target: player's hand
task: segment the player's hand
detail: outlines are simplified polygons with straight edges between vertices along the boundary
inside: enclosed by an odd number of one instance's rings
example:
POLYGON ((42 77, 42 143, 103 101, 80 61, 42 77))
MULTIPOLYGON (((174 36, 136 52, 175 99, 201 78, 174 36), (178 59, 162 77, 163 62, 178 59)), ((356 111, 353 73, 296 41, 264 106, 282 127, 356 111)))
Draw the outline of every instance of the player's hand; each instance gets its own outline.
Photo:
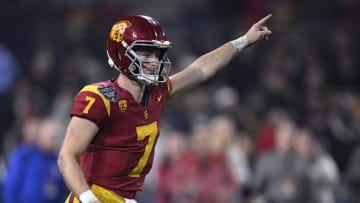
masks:
POLYGON ((249 46, 261 40, 265 39, 269 39, 268 37, 272 32, 265 25, 266 22, 271 18, 272 14, 270 14, 260 20, 254 24, 252 26, 248 31, 246 34, 246 35, 248 42, 248 46, 249 46))

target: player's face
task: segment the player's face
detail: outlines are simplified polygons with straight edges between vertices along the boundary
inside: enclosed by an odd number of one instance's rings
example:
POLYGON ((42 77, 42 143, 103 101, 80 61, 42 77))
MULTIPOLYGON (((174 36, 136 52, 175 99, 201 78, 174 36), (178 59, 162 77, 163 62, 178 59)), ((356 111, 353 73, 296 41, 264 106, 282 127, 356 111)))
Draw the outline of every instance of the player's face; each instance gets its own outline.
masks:
POLYGON ((159 64, 158 61, 159 63, 160 50, 154 48, 148 47, 141 47, 143 48, 138 48, 135 52, 142 63, 142 65, 144 73, 150 75, 154 74, 156 68, 159 64))

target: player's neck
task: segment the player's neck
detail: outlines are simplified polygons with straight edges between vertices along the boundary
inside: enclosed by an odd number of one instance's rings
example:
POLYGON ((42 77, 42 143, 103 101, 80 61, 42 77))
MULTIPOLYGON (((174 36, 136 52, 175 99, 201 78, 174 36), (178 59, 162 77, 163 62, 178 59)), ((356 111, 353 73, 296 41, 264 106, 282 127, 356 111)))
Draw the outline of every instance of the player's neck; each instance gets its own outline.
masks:
POLYGON ((141 100, 144 93, 145 87, 145 85, 139 83, 133 80, 131 80, 126 76, 122 74, 121 73, 117 79, 118 86, 125 89, 132 94, 136 101, 140 103, 141 100))

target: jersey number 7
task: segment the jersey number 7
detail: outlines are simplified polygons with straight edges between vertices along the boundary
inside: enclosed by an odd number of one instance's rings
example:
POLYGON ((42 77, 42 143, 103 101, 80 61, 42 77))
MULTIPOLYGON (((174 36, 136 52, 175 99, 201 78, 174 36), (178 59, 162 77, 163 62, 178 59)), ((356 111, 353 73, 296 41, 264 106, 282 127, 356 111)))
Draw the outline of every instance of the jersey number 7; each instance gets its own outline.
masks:
POLYGON ((141 126, 136 127, 136 129, 138 141, 141 141, 148 137, 148 143, 146 144, 145 151, 143 155, 136 166, 135 167, 128 175, 128 176, 133 177, 139 177, 143 170, 153 149, 155 143, 156 137, 158 134, 158 130, 157 123, 156 121, 149 124, 141 126))

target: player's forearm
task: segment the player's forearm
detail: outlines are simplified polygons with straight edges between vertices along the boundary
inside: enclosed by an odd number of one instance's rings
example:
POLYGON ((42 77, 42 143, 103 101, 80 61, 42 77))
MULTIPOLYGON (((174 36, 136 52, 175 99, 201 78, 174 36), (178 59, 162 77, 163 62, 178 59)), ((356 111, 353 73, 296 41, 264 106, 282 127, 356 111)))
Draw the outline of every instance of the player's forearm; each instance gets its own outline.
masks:
POLYGON ((173 88, 171 94, 172 97, 188 90, 211 77, 217 72, 227 65, 232 58, 236 55, 237 51, 233 45, 229 42, 210 52, 202 56, 195 60, 195 61, 182 71, 170 77, 171 82, 172 80, 173 88))
POLYGON ((208 79, 214 75, 220 70, 227 65, 230 61, 236 54, 237 52, 234 46, 230 43, 226 43, 218 48, 198 58, 191 66, 200 70, 198 71, 201 75, 198 82, 201 82, 208 79))
POLYGON ((78 161, 75 157, 67 156, 61 153, 60 154, 58 160, 58 166, 65 182, 69 189, 75 196, 79 198, 79 195, 84 192, 90 189, 85 179, 81 169, 78 161))

